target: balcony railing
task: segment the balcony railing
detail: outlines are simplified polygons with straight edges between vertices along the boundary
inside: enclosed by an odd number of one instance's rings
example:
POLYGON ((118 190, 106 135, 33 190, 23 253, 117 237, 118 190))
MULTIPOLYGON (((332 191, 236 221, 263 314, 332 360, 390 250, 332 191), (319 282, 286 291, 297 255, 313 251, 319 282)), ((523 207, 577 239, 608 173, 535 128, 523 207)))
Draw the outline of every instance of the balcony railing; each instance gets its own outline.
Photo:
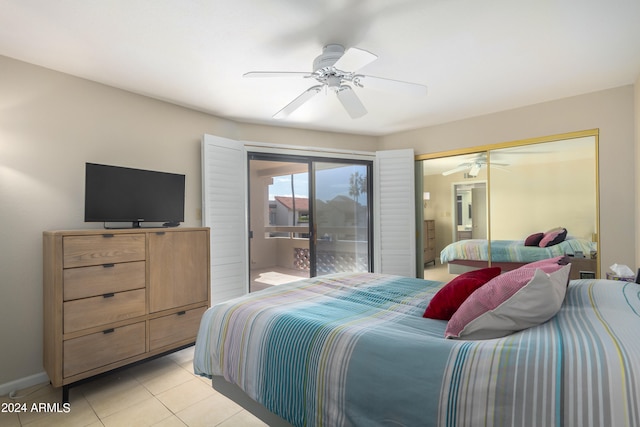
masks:
MULTIPOLYGON (((368 227, 340 226, 332 226, 334 227, 321 226, 316 240, 355 242, 367 242, 368 233, 367 235, 368 227)), ((264 226, 265 238, 302 238, 304 239, 309 238, 309 226, 264 226)))
POLYGON ((309 239, 309 226, 308 225, 304 226, 264 226, 265 234, 265 238, 288 238, 292 239, 296 238, 303 239, 309 239))

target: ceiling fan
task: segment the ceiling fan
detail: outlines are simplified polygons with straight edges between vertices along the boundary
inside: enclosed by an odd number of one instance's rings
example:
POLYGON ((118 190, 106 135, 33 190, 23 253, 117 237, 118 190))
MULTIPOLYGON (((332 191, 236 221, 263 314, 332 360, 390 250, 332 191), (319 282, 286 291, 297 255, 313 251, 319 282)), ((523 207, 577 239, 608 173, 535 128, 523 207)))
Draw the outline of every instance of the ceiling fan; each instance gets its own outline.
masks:
POLYGON ((355 73, 360 69, 377 59, 377 55, 362 49, 352 47, 346 50, 341 44, 329 44, 323 48, 323 52, 313 61, 313 72, 261 71, 246 72, 243 76, 248 78, 273 77, 287 77, 310 78, 315 79, 319 84, 312 86, 276 113, 273 117, 277 119, 285 118, 324 89, 326 91, 330 90, 334 92, 349 115, 353 119, 361 117, 368 113, 366 109, 356 94, 351 85, 362 88, 370 88, 403 93, 413 95, 424 95, 427 91, 426 86, 418 84, 355 73))
MULTIPOLYGON (((468 170, 467 175, 470 177, 477 177, 481 169, 482 168, 487 166, 487 156, 483 153, 468 161, 460 164, 456 167, 452 169, 442 172, 442 176, 447 176, 458 172, 462 172, 468 170)), ((504 163, 497 163, 491 160, 490 166, 500 168, 507 166, 510 164, 504 163)))

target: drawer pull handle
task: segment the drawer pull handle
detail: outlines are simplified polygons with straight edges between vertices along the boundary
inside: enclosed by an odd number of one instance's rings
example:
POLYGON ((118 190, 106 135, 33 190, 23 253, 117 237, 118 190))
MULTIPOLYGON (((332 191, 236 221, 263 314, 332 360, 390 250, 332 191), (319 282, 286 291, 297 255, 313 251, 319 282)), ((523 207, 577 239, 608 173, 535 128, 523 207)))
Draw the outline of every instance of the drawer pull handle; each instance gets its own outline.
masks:
POLYGON ((163 235, 166 233, 162 231, 154 233, 157 235, 163 235))
POLYGON ((103 298, 110 298, 115 296, 114 293, 105 293, 104 295, 103 293, 103 298))
POLYGON ((181 316, 186 314, 186 311, 181 311, 176 314, 179 316, 181 316))
POLYGON ((112 333, 115 331, 114 328, 110 328, 110 329, 105 330, 104 329, 103 334, 107 334, 112 333))
POLYGON ((115 267, 115 264, 111 263, 107 263, 109 264, 103 264, 103 267, 106 268, 110 268, 115 267))
POLYGON ((114 234, 110 233, 106 233, 101 235, 105 238, 110 238, 114 237, 114 234))

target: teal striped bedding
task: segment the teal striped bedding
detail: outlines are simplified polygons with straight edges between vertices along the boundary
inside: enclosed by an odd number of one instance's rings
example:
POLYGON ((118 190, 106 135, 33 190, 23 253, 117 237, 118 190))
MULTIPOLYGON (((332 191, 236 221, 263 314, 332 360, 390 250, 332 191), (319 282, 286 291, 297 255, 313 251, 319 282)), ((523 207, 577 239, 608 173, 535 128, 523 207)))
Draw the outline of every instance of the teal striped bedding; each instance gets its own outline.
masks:
MULTIPOLYGON (((581 251, 587 258, 591 252, 597 251, 596 243, 588 240, 571 238, 550 247, 542 248, 535 246, 524 246, 524 240, 491 240, 491 261, 496 262, 506 262, 527 263, 555 257, 561 255, 574 255, 576 251, 581 251)), ((458 241, 448 245, 441 251, 440 258, 442 264, 457 260, 487 261, 489 257, 488 241, 480 239, 472 239, 458 241)))
POLYGON ((481 341, 444 340, 445 321, 422 318, 427 303, 442 284, 425 280, 361 273, 324 276, 272 288, 214 306, 203 316, 195 348, 194 371, 203 376, 221 375, 271 411, 295 426, 622 426, 640 426, 640 286, 633 283, 598 280, 571 281, 562 310, 551 321, 504 338, 481 341))

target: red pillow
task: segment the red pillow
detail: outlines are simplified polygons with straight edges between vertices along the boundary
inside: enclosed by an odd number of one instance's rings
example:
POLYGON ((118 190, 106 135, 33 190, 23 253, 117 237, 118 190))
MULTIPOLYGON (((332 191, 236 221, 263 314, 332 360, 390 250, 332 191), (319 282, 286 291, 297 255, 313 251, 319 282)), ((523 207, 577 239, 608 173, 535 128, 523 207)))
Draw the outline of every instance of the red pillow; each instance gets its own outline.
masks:
POLYGON ((449 320, 464 301, 477 289, 501 273, 501 267, 491 267, 461 274, 448 283, 435 294, 422 317, 443 320, 449 320))
POLYGON ((532 234, 525 239, 524 245, 527 246, 538 246, 540 242, 544 236, 544 233, 540 232, 541 233, 536 233, 532 234))

